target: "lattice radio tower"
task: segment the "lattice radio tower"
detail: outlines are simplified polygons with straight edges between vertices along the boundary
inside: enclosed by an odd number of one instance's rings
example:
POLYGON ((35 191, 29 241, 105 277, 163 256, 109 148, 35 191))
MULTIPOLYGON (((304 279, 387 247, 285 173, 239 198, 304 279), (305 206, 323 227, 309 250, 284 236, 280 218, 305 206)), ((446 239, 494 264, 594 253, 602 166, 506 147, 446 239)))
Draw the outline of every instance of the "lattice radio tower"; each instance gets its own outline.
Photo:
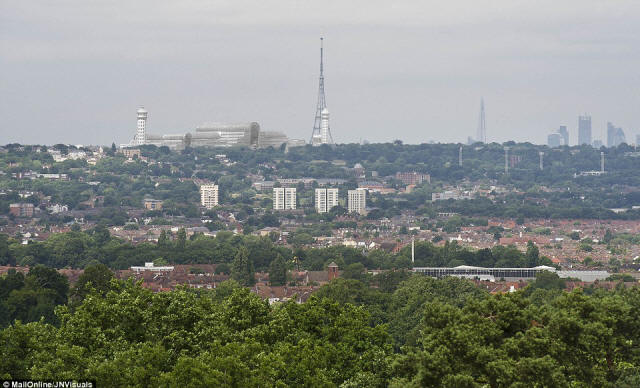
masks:
POLYGON ((478 125, 477 132, 477 137, 476 141, 484 143, 486 143, 486 130, 485 111, 484 102, 483 98, 481 99, 480 112, 478 125))
POLYGON ((333 141, 329 127, 329 117, 326 102, 324 87, 323 62, 323 39, 321 36, 320 41, 321 45, 320 50, 320 68, 319 85, 317 105, 313 129, 311 137, 311 145, 329 144, 333 144, 333 141), (323 117, 323 112, 325 113, 323 117))

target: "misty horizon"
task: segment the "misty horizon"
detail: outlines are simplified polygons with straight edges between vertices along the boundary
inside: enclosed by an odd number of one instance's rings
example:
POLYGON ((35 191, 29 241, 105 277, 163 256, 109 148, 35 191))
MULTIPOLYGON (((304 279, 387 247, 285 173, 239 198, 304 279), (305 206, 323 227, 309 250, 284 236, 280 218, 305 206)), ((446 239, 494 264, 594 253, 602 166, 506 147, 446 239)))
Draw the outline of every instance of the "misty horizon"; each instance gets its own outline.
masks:
POLYGON ((4 70, 0 78, 2 129, 0 143, 51 144, 117 144, 129 142, 136 131, 135 109, 143 105, 149 112, 147 131, 154 134, 187 133, 203 122, 258 122, 263 130, 283 132, 291 138, 309 140, 315 111, 319 71, 319 37, 325 37, 325 87, 333 137, 337 143, 388 142, 399 139, 408 144, 433 142, 462 143, 476 134, 481 97, 485 102, 488 142, 521 141, 545 144, 547 135, 566 124, 572 145, 577 142, 578 115, 591 114, 593 139, 605 141, 607 121, 624 129, 628 143, 633 143, 640 124, 634 114, 640 100, 637 90, 639 4, 629 1, 603 3, 594 1, 536 4, 505 2, 488 6, 470 2, 389 5, 381 2, 323 3, 302 6, 294 2, 265 3, 252 1, 212 4, 194 0, 178 4, 149 2, 92 4, 69 0, 58 3, 5 1, 0 6, 0 64, 4 70))

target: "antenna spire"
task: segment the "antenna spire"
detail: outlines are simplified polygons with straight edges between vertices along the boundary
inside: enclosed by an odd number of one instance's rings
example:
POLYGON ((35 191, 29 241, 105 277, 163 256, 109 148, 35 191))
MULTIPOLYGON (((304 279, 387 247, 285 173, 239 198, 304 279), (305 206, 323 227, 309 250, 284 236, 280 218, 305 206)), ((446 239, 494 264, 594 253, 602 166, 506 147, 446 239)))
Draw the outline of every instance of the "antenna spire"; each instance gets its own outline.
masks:
POLYGON ((320 77, 323 78, 323 37, 321 37, 320 40, 321 45, 320 50, 320 77))
POLYGON ((333 141, 329 126, 329 112, 327 108, 324 87, 323 60, 323 36, 320 39, 320 71, 319 82, 318 99, 313 129, 310 141, 312 145, 333 144, 333 141))
POLYGON ((486 126, 485 113, 484 100, 485 99, 481 98, 480 112, 478 125, 477 132, 477 137, 476 141, 484 143, 486 143, 486 126))

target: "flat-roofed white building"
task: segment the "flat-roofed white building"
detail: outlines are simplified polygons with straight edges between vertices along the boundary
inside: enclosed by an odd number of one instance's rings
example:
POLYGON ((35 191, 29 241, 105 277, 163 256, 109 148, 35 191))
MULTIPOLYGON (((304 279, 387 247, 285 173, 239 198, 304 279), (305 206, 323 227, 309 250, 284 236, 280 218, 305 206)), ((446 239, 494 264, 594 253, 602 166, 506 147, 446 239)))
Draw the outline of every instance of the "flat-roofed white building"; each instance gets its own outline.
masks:
POLYGON ((362 214, 365 214, 366 204, 366 189, 362 188, 359 188, 354 190, 348 190, 348 213, 355 212, 362 214))
POLYGON ((557 270, 553 267, 545 266, 539 266, 531 268, 490 268, 462 265, 453 268, 443 267, 414 267, 412 271, 418 273, 437 278, 449 276, 492 281, 499 279, 504 279, 508 281, 521 280, 530 280, 535 279, 540 272, 547 271, 555 273, 561 278, 576 278, 586 282, 592 282, 608 278, 611 274, 606 271, 565 271, 557 270))
POLYGON ((219 200, 218 185, 212 184, 205 184, 200 186, 201 201, 201 205, 207 209, 211 209, 219 205, 219 200))
POLYGON ((273 210, 292 210, 296 209, 296 203, 297 199, 296 194, 296 188, 288 188, 281 187, 277 188, 273 188, 273 210))
POLYGON ((153 262, 145 262, 145 266, 131 266, 130 269, 135 272, 138 273, 147 271, 154 272, 169 272, 174 270, 174 266, 155 266, 153 262))
POLYGON ((338 206, 338 188, 316 188, 315 191, 315 207, 318 213, 325 213, 332 209, 333 207, 338 206))

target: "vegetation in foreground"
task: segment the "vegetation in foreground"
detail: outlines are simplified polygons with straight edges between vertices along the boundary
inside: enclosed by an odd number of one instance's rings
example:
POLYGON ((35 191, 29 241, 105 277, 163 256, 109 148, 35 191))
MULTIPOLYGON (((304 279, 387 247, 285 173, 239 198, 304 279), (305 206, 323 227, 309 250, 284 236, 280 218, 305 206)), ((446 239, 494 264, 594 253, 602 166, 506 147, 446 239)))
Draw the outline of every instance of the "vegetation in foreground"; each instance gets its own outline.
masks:
POLYGON ((85 282, 74 289, 75 300, 56 308, 57 323, 35 322, 24 324, 17 321, 0 332, 0 378, 60 379, 94 378, 103 386, 233 386, 454 387, 570 387, 635 387, 640 385, 640 289, 620 287, 616 290, 588 289, 565 293, 552 273, 538 279, 523 291, 492 296, 461 279, 438 280, 392 271, 381 278, 337 279, 302 304, 291 302, 271 306, 232 280, 211 291, 180 290, 155 294, 131 282, 85 282))

